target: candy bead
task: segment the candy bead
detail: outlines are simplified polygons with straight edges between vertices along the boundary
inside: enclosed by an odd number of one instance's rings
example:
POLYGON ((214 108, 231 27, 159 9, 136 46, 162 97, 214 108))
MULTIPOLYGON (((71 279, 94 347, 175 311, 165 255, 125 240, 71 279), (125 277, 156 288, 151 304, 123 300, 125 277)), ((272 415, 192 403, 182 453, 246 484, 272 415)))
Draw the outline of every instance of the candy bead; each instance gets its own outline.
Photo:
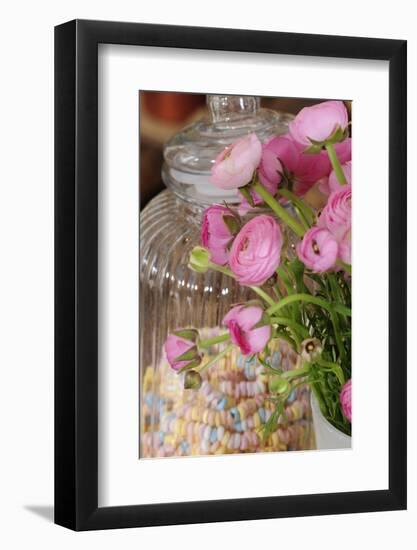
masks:
POLYGON ((228 442, 229 442, 230 436, 231 435, 229 431, 226 431, 223 437, 221 442, 223 446, 227 446, 228 442))
POLYGON ((246 417, 246 409, 242 402, 241 404, 238 405, 237 408, 238 411, 241 419, 244 420, 246 417))
POLYGON ((214 422, 216 427, 220 427, 221 425, 221 421, 220 414, 217 412, 216 411, 215 418, 215 422, 214 422))
POLYGON ((240 420, 240 415, 238 409, 236 407, 232 407, 234 408, 230 409, 230 413, 232 417, 235 422, 240 420))
POLYGON ((195 422, 194 425, 194 438, 197 440, 199 438, 200 428, 200 424, 197 422, 195 422))
POLYGON ((218 403, 217 405, 217 409, 222 410, 224 410, 227 402, 226 397, 223 397, 218 403))
MULTIPOLYGON (((142 377, 141 434, 141 456, 183 456, 207 454, 220 454, 242 452, 271 451, 304 448, 308 445, 310 416, 309 393, 303 387, 292 393, 285 409, 289 422, 288 428, 284 427, 285 416, 280 417, 278 431, 271 434, 266 442, 261 441, 263 427, 275 409, 275 404, 266 398, 270 375, 255 357, 250 360, 242 355, 236 347, 232 352, 202 372, 203 381, 200 390, 183 392, 181 378, 174 374, 164 359, 157 368, 147 366, 142 377)), ((294 368, 299 358, 284 341, 272 341, 270 345, 273 357, 264 355, 263 359, 272 365, 283 369, 294 368)), ((205 353, 204 362, 218 352, 218 346, 213 346, 205 353)), ((202 338, 212 337, 218 334, 215 329, 200 333, 202 338)))
POLYGON ((288 431, 284 429, 279 429, 278 431, 280 441, 286 445, 289 443, 290 435, 288 431))

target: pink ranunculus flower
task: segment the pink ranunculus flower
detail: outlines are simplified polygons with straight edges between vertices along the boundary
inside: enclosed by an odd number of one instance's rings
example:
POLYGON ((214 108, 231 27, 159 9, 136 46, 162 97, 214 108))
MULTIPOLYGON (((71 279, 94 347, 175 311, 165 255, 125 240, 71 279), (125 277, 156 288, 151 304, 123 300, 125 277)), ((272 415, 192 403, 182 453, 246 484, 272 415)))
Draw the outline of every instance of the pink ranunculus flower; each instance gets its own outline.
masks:
POLYGON ((238 345, 243 355, 246 355, 261 352, 268 342, 271 336, 271 325, 266 325, 256 328, 253 327, 261 320, 263 313, 263 309, 258 306, 253 306, 237 305, 230 310, 223 320, 223 324, 229 329, 231 340, 234 344, 238 345))
POLYGON ((330 138, 337 129, 345 130, 348 124, 348 116, 346 108, 342 101, 327 101, 308 107, 303 108, 289 124, 289 131, 294 140, 306 147, 308 147, 312 144, 311 140, 319 142, 323 142, 330 138))
POLYGON ((339 243, 344 239, 347 233, 351 231, 351 222, 352 208, 351 204, 352 194, 352 190, 351 185, 344 185, 339 187, 336 191, 332 192, 329 197, 326 205, 323 209, 320 216, 318 224, 321 227, 327 228, 335 237, 339 243))
MULTIPOLYGON (((278 186, 282 179, 282 174, 284 169, 293 171, 297 166, 299 158, 299 153, 291 138, 280 136, 274 136, 262 145, 262 154, 258 171, 259 181, 270 194, 274 196, 276 194, 278 186)), ((242 196, 239 212, 243 215, 252 208, 246 198, 242 196)), ((263 199, 254 191, 250 191, 254 205, 259 205, 263 203, 263 199)))
POLYGON ((349 229, 339 243, 339 256, 342 261, 349 265, 352 263, 351 256, 351 232, 349 229))
POLYGON ((274 195, 281 180, 281 173, 285 171, 292 184, 292 189, 296 195, 302 196, 321 178, 328 175, 330 169, 328 158, 320 154, 305 154, 303 151, 304 147, 294 141, 291 135, 287 134, 282 136, 277 136, 269 140, 263 147, 261 162, 259 166, 259 177, 260 181, 267 189, 272 188, 274 195))
POLYGON ((299 163, 299 152, 292 139, 287 135, 282 136, 276 136, 267 141, 262 148, 262 155, 259 167, 259 181, 267 188, 272 185, 275 186, 275 192, 281 180, 281 174, 284 168, 289 172, 295 172, 299 163))
POLYGON ((204 211, 201 235, 202 244, 210 251, 212 262, 222 265, 227 264, 229 253, 228 247, 233 237, 231 232, 224 220, 224 216, 232 216, 231 210, 223 206, 215 204, 211 206, 204 211))
POLYGON ((225 148, 217 157, 211 171, 210 182, 222 189, 236 189, 245 185, 251 181, 254 172, 258 166, 261 158, 262 148, 261 143, 256 135, 252 133, 225 148))
POLYGON ((263 284, 267 279, 273 275, 280 262, 280 255, 283 240, 280 227, 274 218, 268 215, 258 215, 245 224, 233 241, 229 256, 229 264, 230 268, 235 275, 238 282, 244 285, 249 286, 254 285, 258 286, 263 284))
POLYGON ((297 246, 297 253, 299 258, 308 268, 317 273, 324 272, 331 269, 334 265, 338 256, 338 244, 334 236, 327 229, 319 227, 313 227, 305 233, 302 241, 297 246))
POLYGON ((344 385, 341 390, 340 395, 340 402, 343 414, 351 423, 352 421, 352 400, 351 393, 352 395, 351 382, 352 382, 350 378, 344 385))
POLYGON ((296 172, 294 173, 293 188, 294 193, 298 196, 303 196, 313 187, 315 183, 328 174, 328 161, 320 154, 308 154, 300 152, 300 160, 296 172))
POLYGON ((167 359, 171 367, 175 370, 179 370, 184 367, 188 365, 198 357, 198 352, 195 343, 192 341, 174 334, 170 334, 167 338, 164 346, 167 359), (188 351, 191 352, 195 347, 195 356, 187 360, 178 360, 178 358, 188 351))

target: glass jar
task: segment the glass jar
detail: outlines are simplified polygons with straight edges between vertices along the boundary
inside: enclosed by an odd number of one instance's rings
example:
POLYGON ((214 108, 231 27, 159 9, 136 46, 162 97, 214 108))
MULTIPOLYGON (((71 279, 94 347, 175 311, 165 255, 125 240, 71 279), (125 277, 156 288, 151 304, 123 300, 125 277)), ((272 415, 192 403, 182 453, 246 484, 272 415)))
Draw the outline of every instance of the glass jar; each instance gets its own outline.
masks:
MULTIPOLYGON (((218 153, 241 136, 255 131, 262 142, 271 136, 285 133, 291 116, 259 108, 259 98, 240 96, 207 96, 212 120, 204 120, 186 128, 165 145, 163 179, 168 188, 151 201, 141 213, 140 222, 140 457, 180 456, 307 449, 311 447, 309 396, 305 387, 296 391, 286 408, 285 418, 267 438, 263 437, 262 429, 274 410, 269 389, 270 376, 256 359, 245 357, 236 348, 202 373, 203 383, 199 390, 184 389, 183 375, 179 375, 168 365, 164 352, 164 343, 169 333, 178 328, 195 327, 204 339, 225 331, 221 321, 233 304, 255 298, 250 288, 241 286, 228 276, 210 270, 202 275, 187 267, 190 251, 200 240, 200 227, 204 208, 213 203, 237 204, 239 200, 236 192, 222 191, 209 183, 210 169, 218 153)), ((298 357, 285 341, 278 341, 271 350, 267 362, 276 367, 289 369, 295 366, 298 357)), ((208 358, 223 348, 217 345, 207 350, 208 358)))

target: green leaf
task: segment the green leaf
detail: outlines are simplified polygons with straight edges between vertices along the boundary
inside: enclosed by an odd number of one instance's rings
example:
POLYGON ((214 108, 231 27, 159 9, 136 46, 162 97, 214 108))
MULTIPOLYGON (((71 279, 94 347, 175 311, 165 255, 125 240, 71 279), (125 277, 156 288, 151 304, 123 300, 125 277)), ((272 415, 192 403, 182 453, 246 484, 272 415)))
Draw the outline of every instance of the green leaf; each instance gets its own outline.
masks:
POLYGON ((223 215, 223 220, 226 226, 227 226, 229 230, 232 235, 236 235, 240 230, 240 224, 239 222, 234 216, 230 215, 223 215))
POLYGON ((338 126, 331 136, 325 141, 328 143, 334 144, 336 143, 344 140, 346 136, 345 135, 346 129, 344 130, 339 126, 338 126))
POLYGON ((314 222, 315 218, 315 214, 311 208, 300 198, 295 195, 294 193, 289 190, 284 188, 278 189, 278 194, 283 197, 292 202, 295 207, 296 205, 303 215, 310 227, 314 222))
MULTIPOLYGON (((323 147, 323 144, 317 143, 315 144, 313 143, 305 149, 304 148, 303 153, 310 154, 319 154, 323 147)), ((307 138, 312 142, 311 138, 307 138)))
POLYGON ((182 373, 187 371, 191 369, 193 369, 197 367, 201 364, 201 360, 202 360, 200 356, 198 356, 195 360, 191 361, 180 369, 179 368, 178 373, 182 373))
POLYGON ((198 351, 196 346, 194 346, 179 356, 175 358, 175 362, 182 361, 190 361, 196 359, 198 356, 198 351))
POLYGON ((181 329, 173 331, 173 334, 179 337, 194 342, 192 343, 196 343, 199 337, 199 334, 197 330, 189 328, 184 328, 186 329, 181 329))
POLYGON ((269 315, 265 312, 262 315, 261 319, 253 326, 253 329, 255 329, 263 327, 271 324, 271 319, 269 315))
POLYGON ((252 196, 247 186, 245 186, 239 188, 239 192, 244 196, 250 205, 250 206, 254 207, 254 201, 252 196))
POLYGON ((289 271, 293 274, 296 283, 297 291, 302 293, 308 291, 304 281, 304 275, 305 267, 303 263, 297 258, 296 258, 286 264, 289 271))

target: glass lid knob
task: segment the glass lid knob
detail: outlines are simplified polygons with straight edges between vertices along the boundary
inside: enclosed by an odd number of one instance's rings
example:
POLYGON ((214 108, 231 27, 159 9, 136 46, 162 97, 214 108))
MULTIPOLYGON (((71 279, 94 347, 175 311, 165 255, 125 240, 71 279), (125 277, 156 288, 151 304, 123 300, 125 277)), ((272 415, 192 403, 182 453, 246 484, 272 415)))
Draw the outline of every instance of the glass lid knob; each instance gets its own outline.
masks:
POLYGON ((260 98, 252 96, 211 95, 207 95, 207 102, 212 120, 215 123, 223 121, 225 122, 257 115, 257 113, 260 108, 260 98))

